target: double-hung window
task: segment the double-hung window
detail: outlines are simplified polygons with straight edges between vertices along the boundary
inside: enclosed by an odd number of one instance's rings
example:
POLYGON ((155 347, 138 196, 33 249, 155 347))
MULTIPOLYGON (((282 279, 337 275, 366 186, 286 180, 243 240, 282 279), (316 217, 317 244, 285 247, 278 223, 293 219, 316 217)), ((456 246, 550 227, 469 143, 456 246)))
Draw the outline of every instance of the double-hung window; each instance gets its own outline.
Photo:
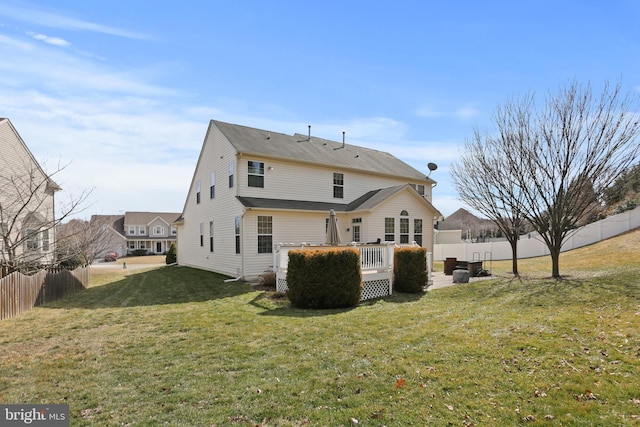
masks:
POLYGON ((248 161, 248 187, 255 187, 264 188, 264 163, 255 161, 248 161))
POLYGON ((196 203, 199 204, 200 204, 201 198, 201 182, 202 181, 198 180, 196 182, 196 203))
POLYGON ((234 164, 233 160, 229 162, 228 167, 228 176, 229 188, 233 188, 234 184, 234 164))
POLYGON ((43 252, 48 252, 50 248, 50 242, 49 231, 50 230, 46 229, 42 231, 42 248, 43 252))
POLYGON ((386 218, 385 219, 385 241, 395 241, 395 222, 394 218, 390 217, 386 218))
POLYGON ((408 216, 409 216, 408 212, 405 210, 403 210, 400 215, 400 243, 403 244, 408 244, 409 242, 409 220, 408 216))
POLYGON ((418 245, 422 246, 422 236, 423 230, 422 232, 423 223, 422 219, 414 219, 414 240, 418 245))
POLYGON ((213 221, 210 221, 209 224, 209 246, 210 252, 214 253, 214 226, 213 221))
POLYGON ((26 228, 25 233, 26 241, 25 239, 26 250, 29 251, 37 251, 38 249, 38 230, 34 229, 27 229, 26 228))
POLYGON ((210 199, 214 199, 215 197, 215 172, 211 172, 210 177, 210 199))
POLYGON ((257 216, 258 226, 258 253, 272 253, 273 230, 272 217, 270 216, 257 216))
POLYGON ((336 198, 344 198, 344 175, 341 173, 333 173, 333 197, 336 198))
POLYGON ((241 217, 236 215, 235 220, 234 232, 235 234, 235 252, 236 254, 240 254, 240 248, 241 250, 240 243, 240 229, 241 217))

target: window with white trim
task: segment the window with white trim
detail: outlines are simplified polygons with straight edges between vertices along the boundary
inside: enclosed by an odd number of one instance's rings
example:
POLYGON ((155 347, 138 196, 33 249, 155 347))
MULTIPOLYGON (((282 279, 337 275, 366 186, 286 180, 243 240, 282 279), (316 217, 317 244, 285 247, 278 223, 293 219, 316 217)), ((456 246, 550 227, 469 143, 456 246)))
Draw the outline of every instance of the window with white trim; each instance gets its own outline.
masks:
POLYGON ((172 226, 170 228, 171 235, 177 235, 177 228, 172 226))
POLYGON ((165 230, 164 226, 159 225, 155 225, 153 229, 153 234, 157 236, 160 235, 165 235, 165 230))
POLYGON ((228 174, 229 188, 233 188, 234 184, 234 162, 233 160, 229 162, 228 167, 228 174))
POLYGON ((336 198, 344 198, 344 175, 341 173, 333 173, 333 197, 336 198))
POLYGON ((136 227, 134 226, 128 226, 128 235, 135 235, 136 233, 136 227))
POLYGON ((199 204, 200 204, 201 198, 201 180, 197 180, 196 183, 196 189, 195 187, 196 195, 196 203, 199 204))
POLYGON ((47 253, 50 249, 50 242, 49 231, 50 230, 46 229, 42 231, 42 251, 47 253))
POLYGON ((257 216, 258 225, 258 236, 258 253, 272 253, 273 242, 273 238, 272 234, 273 230, 273 224, 271 216, 257 216))
POLYGON ((29 229, 25 229, 24 235, 26 239, 25 240, 25 246, 27 251, 37 251, 38 249, 38 231, 37 229, 33 229, 27 228, 29 229))
POLYGON ((213 221, 210 221, 209 224, 209 250, 212 254, 214 251, 214 225, 213 221))
POLYGON ((235 252, 236 254, 240 254, 240 248, 241 250, 240 243, 240 229, 241 217, 236 215, 235 220, 234 230, 235 234, 235 252))
POLYGON ((400 243, 403 244, 408 244, 409 242, 409 220, 408 216, 409 216, 408 212, 405 210, 403 210, 400 215, 400 243))
POLYGON ((146 226, 139 226, 138 230, 138 234, 141 235, 146 235, 146 226))
POLYGON ((391 218, 387 217, 389 218, 385 218, 384 231, 385 241, 395 241, 395 218, 391 218))
POLYGON ((422 246, 423 220, 421 219, 414 219, 414 240, 418 245, 422 246))
POLYGON ((204 245, 204 223, 201 222, 199 225, 200 230, 200 246, 203 247, 204 245))
POLYGON ((215 197, 215 171, 210 173, 210 199, 214 199, 215 197))
POLYGON ((264 163, 255 161, 248 161, 248 186, 253 187, 264 188, 264 163))

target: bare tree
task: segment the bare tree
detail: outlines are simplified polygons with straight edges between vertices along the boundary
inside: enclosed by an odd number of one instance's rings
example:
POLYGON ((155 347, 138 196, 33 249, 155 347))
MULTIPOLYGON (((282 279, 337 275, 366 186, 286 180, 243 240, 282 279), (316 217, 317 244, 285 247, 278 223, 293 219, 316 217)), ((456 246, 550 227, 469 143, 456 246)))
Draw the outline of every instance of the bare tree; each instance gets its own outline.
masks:
POLYGON ((514 171, 519 166, 508 161, 502 153, 507 149, 510 144, 515 144, 525 128, 521 122, 522 118, 513 117, 509 120, 498 120, 503 114, 499 110, 496 115, 496 121, 499 125, 499 134, 495 137, 483 137, 476 128, 473 138, 465 144, 464 150, 458 162, 454 163, 451 168, 452 180, 462 201, 494 222, 510 244, 512 253, 512 272, 515 276, 519 276, 518 266, 517 243, 523 230, 524 220, 523 214, 524 196, 516 184, 514 178, 514 171))
POLYGON ((21 162, 4 164, 0 171, 0 263, 11 270, 55 263, 56 229, 61 222, 82 211, 91 191, 84 191, 78 197, 72 196, 60 203, 55 203, 54 194, 61 189, 54 181, 54 176, 64 170, 65 166, 59 166, 52 174, 46 173, 32 158, 27 158, 21 162))
POLYGON ((63 224, 58 227, 57 237, 56 258, 59 264, 74 266, 79 265, 92 264, 94 260, 108 251, 111 247, 113 228, 112 216, 95 215, 88 221, 77 219, 73 219, 63 224))
MULTIPOLYGON (((517 203, 509 197, 502 199, 513 212, 520 212, 522 216, 541 237, 549 250, 552 261, 552 277, 560 278, 559 257, 563 243, 585 219, 598 208, 606 189, 611 186, 619 175, 637 161, 640 151, 638 140, 640 133, 638 96, 621 94, 620 84, 613 87, 606 83, 599 97, 594 95, 590 86, 572 82, 556 94, 549 94, 542 109, 536 109, 533 96, 527 95, 520 100, 508 101, 493 118, 499 130, 498 136, 481 141, 477 148, 482 151, 496 141, 500 149, 489 149, 486 153, 493 165, 506 173, 511 165, 510 177, 487 175, 488 180, 500 196, 518 194, 517 203)), ((458 169, 457 174, 468 174, 464 169, 458 169)))

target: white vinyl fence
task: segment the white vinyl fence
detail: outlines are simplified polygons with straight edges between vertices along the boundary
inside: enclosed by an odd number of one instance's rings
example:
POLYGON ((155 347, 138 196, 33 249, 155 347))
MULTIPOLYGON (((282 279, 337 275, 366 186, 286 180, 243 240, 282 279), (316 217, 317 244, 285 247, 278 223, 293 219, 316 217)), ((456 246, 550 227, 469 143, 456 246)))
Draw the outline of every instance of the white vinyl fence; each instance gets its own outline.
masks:
MULTIPOLYGON (((575 230, 566 240, 562 248, 562 252, 595 243, 640 227, 640 206, 635 209, 614 215, 575 230)), ((457 258, 458 260, 473 261, 506 260, 512 257, 510 244, 506 241, 499 241, 495 242, 443 244, 434 244, 433 260, 444 260, 448 258, 457 258)), ((539 235, 534 232, 529 235, 523 235, 518 243, 518 258, 527 258, 548 255, 549 251, 539 235)))

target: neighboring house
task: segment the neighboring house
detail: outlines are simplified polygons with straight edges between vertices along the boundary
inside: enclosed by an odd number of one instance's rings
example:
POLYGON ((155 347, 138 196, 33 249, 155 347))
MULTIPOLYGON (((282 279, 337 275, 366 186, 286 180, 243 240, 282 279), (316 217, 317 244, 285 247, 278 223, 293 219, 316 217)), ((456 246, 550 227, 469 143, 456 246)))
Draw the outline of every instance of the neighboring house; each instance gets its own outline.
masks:
POLYGON ((91 223, 110 228, 111 233, 101 236, 102 241, 98 243, 104 253, 97 258, 103 258, 105 253, 116 252, 121 256, 131 254, 135 251, 144 251, 149 254, 163 254, 168 251, 172 243, 176 243, 177 229, 173 224, 179 217, 180 213, 132 212, 125 212, 125 215, 95 215, 91 216, 91 223))
POLYGON ((388 153, 324 139, 299 134, 289 135, 211 120, 204 140, 178 227, 178 263, 237 277, 254 277, 273 267, 274 251, 279 243, 324 243, 330 210, 334 209, 337 214, 342 243, 354 242, 393 241, 400 243, 416 242, 431 251, 433 246, 433 220, 441 214, 430 203, 433 180, 388 153))
POLYGON ((0 118, 0 264, 50 264, 54 262, 55 248, 55 192, 61 189, 41 167, 8 118, 0 118))

